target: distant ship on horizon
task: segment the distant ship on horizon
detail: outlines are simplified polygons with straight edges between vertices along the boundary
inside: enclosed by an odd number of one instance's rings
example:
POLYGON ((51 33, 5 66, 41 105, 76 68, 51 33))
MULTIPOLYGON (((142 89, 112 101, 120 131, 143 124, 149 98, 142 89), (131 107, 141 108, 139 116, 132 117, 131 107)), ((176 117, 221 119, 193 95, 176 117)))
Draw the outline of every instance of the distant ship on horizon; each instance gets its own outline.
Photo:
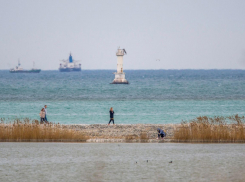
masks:
POLYGON ((42 70, 40 69, 35 69, 34 67, 35 63, 33 61, 33 68, 30 70, 24 70, 21 66, 20 61, 18 61, 18 66, 16 66, 16 67, 9 70, 10 73, 38 73, 42 70))
POLYGON ((80 61, 73 60, 71 53, 70 54, 70 55, 68 59, 66 60, 62 60, 63 63, 60 63, 59 71, 62 72, 70 72, 77 71, 81 71, 81 64, 77 62, 79 62, 80 61))

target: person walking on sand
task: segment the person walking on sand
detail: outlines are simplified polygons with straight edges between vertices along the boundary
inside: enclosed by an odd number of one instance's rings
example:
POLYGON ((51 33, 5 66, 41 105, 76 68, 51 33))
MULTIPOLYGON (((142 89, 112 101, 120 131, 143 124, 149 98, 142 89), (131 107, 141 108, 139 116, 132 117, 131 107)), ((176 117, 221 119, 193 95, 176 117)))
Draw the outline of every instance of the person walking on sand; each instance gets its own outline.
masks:
POLYGON ((44 108, 42 108, 39 114, 40 116, 40 124, 44 124, 43 123, 45 120, 45 113, 44 108))
POLYGON ((111 107, 109 112, 110 114, 110 120, 108 124, 108 126, 111 122, 112 120, 114 126, 114 112, 112 107, 111 107))
POLYGON ((45 116, 44 121, 47 122, 48 122, 47 117, 47 105, 44 105, 44 108, 43 108, 45 112, 45 116))

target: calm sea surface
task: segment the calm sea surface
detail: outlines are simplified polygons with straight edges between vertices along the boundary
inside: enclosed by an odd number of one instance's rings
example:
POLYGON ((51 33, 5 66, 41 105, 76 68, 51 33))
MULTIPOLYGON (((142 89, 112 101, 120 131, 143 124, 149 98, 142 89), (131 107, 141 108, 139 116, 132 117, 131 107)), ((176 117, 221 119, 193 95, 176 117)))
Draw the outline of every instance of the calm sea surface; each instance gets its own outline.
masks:
POLYGON ((140 71, 126 70, 126 77, 130 83, 129 85, 116 85, 110 84, 114 78, 113 70, 102 70, 86 71, 86 70, 79 73, 61 73, 57 71, 43 71, 38 74, 12 74, 7 71, 0 71, 0 117, 10 120, 17 118, 24 118, 39 119, 39 113, 44 104, 48 104, 48 113, 47 117, 49 121, 65 124, 80 124, 107 123, 109 120, 109 108, 113 107, 115 111, 115 122, 120 124, 137 123, 179 123, 183 120, 188 120, 200 116, 224 116, 236 114, 244 115, 245 109, 245 70, 144 70, 140 71))
POLYGON ((109 144, 53 143, 0 143, 0 181, 43 181, 132 181, 177 181, 218 181, 222 182, 239 181, 244 181, 245 177, 245 171, 244 167, 245 161, 245 144, 167 144, 163 143, 159 144, 117 144, 113 143, 109 144))

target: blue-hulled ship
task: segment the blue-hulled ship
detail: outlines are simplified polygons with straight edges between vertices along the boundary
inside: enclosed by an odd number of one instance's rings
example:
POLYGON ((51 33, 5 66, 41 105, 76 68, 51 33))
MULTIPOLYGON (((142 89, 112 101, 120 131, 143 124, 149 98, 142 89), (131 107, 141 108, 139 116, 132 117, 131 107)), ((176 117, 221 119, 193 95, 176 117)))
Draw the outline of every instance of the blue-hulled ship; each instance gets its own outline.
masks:
POLYGON ((70 72, 77 71, 81 71, 81 63, 80 65, 79 61, 73 60, 71 53, 69 57, 67 60, 62 60, 62 63, 60 64, 59 71, 62 72, 70 72))

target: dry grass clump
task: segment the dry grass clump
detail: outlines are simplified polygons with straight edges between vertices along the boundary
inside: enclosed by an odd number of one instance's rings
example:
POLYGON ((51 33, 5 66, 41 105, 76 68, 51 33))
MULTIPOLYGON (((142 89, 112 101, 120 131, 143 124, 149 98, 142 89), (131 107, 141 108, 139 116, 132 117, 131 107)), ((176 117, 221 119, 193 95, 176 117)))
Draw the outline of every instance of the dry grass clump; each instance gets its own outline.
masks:
POLYGON ((126 141, 135 140, 139 139, 139 136, 137 135, 126 135, 125 138, 126 141))
POLYGON ((129 135, 125 136, 126 143, 127 142, 131 142, 133 140, 145 141, 149 139, 149 138, 146 132, 142 132, 138 135, 134 134, 133 135, 129 135))
POLYGON ((139 138, 142 140, 148 140, 149 138, 146 132, 141 132, 139 138))
POLYGON ((31 120, 27 118, 26 118, 22 120, 18 119, 14 120, 13 124, 4 122, 4 119, 1 119, 0 128, 0 139, 4 141, 5 140, 21 141, 22 140, 48 140, 52 141, 61 140, 71 140, 69 141, 76 140, 84 140, 88 138, 82 133, 81 132, 66 128, 59 124, 47 123, 49 124, 39 124, 38 120, 31 120))
POLYGON ((223 117, 215 117, 211 118, 206 116, 202 116, 198 117, 195 119, 188 122, 183 122, 181 123, 181 127, 177 128, 174 133, 174 139, 181 141, 191 141, 202 142, 200 141, 209 142, 241 142, 241 141, 245 142, 245 133, 244 116, 243 116, 233 115, 235 116, 223 117))

